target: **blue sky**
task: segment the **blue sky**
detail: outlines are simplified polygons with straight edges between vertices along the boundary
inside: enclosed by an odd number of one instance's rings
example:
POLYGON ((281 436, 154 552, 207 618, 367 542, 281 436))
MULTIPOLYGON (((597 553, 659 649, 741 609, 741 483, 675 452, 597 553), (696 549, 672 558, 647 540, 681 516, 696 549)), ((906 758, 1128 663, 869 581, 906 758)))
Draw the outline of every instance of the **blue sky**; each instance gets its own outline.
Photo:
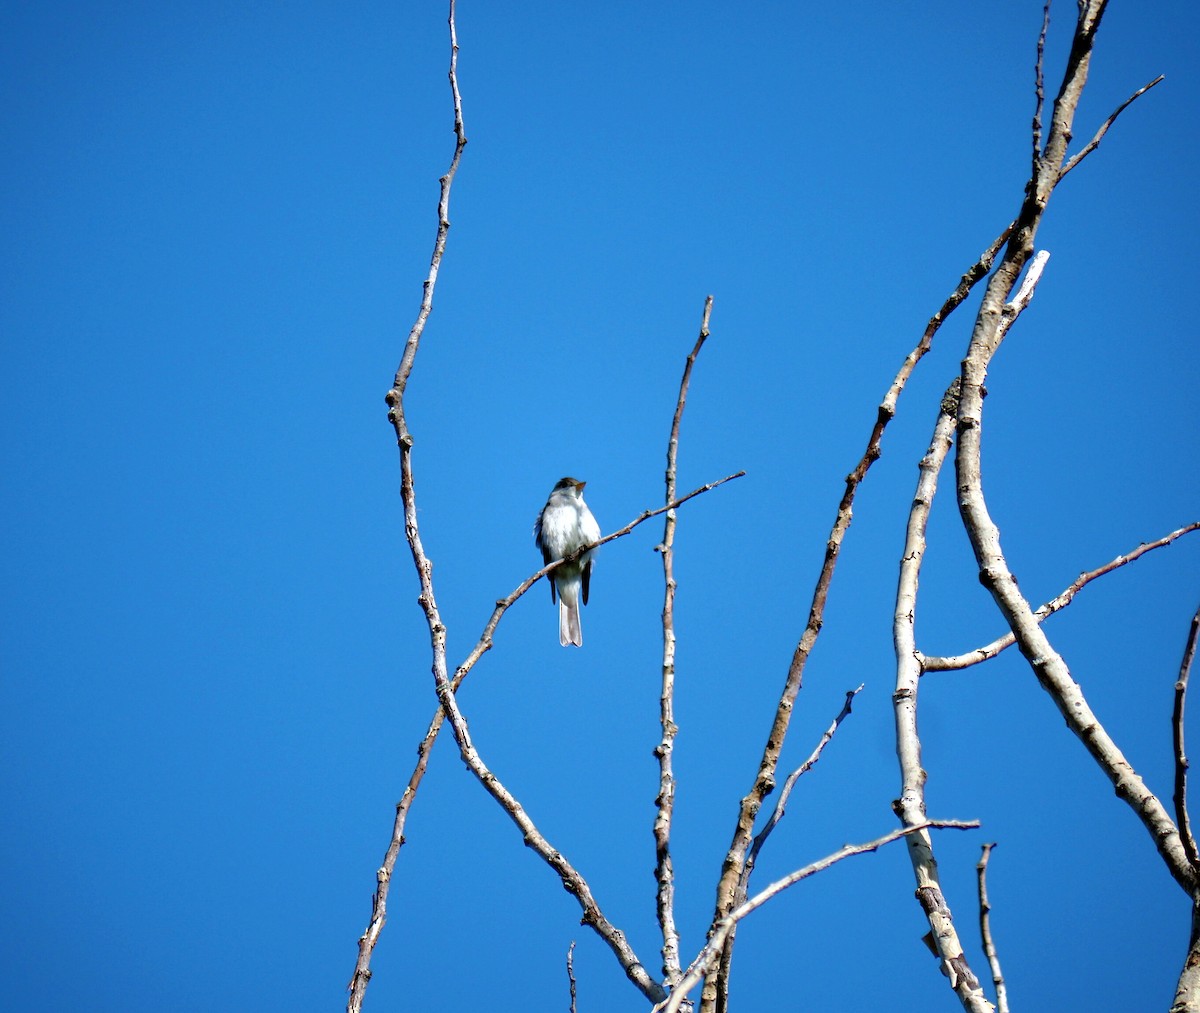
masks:
MULTIPOLYGON (((321 1010, 341 1008, 394 810, 434 704, 425 632, 400 512, 397 456, 383 401, 419 300, 433 235, 437 181, 452 153, 444 4, 67 4, 8 4, 0 15, 1 154, 4 608, 0 660, 5 1004, 51 1010, 321 1010)), ((894 372, 958 277, 1017 211, 1028 166, 1033 60, 1041 3, 797 5, 475 4, 459 9, 460 73, 469 143, 452 198, 450 247, 408 398, 422 527, 454 663, 468 652, 496 600, 539 566, 530 525, 557 477, 577 474, 605 531, 661 503, 664 449, 679 376, 709 292, 716 302, 684 422, 679 484, 686 489, 743 468, 748 476, 685 507, 678 532, 678 906, 688 956, 702 945, 717 873, 801 628, 837 499, 894 372)), ((1200 517, 1194 281, 1200 99, 1193 4, 1113 2, 1075 131, 1081 139, 1136 87, 1165 73, 1055 195, 1038 242, 1053 255, 1035 300, 994 362, 985 417, 984 482, 1014 570, 1037 603, 1117 554, 1200 517)), ((973 883, 980 843, 995 840, 991 887, 996 938, 1016 1006, 1140 1011, 1167 1006, 1187 940, 1188 902, 1016 654, 922 683, 921 719, 931 816, 983 820, 983 830, 936 839, 944 886, 979 974, 973 883)), ((579 651, 563 651, 544 586, 515 605, 461 697, 477 746, 556 846, 571 858, 648 967, 658 967, 651 868, 661 598, 655 522, 601 552, 579 651)), ((575 905, 470 776, 444 735, 409 820, 367 1009, 567 1009, 564 953, 574 938, 580 1011, 645 1009, 575 905)), ((853 685, 867 684, 848 723, 797 791, 759 866, 760 883, 895 826, 890 611, 908 504, 942 391, 964 354, 974 303, 947 325, 906 391, 880 460, 864 485, 782 763, 801 763, 853 685)), ((902 846, 802 883, 742 926, 732 996, 742 1009, 850 1010, 955 1008, 931 957, 902 846)), ((1048 629, 1094 708, 1159 797, 1170 799, 1172 687, 1198 588, 1200 537, 1194 535, 1091 586, 1048 629)), ((926 653, 963 651, 1001 632, 962 535, 948 473, 933 518, 916 628, 926 653)), ((1057 86, 1074 5, 1059 3, 1048 46, 1047 78, 1057 86)))

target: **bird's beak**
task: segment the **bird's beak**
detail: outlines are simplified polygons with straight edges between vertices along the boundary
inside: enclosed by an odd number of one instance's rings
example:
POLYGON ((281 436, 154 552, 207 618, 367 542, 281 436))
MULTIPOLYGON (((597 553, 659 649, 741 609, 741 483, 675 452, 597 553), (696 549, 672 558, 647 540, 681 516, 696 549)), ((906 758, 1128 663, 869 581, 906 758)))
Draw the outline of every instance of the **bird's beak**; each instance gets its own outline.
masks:
POLYGON ((578 492, 582 493, 583 490, 586 484, 586 481, 577 481, 575 484, 578 492))

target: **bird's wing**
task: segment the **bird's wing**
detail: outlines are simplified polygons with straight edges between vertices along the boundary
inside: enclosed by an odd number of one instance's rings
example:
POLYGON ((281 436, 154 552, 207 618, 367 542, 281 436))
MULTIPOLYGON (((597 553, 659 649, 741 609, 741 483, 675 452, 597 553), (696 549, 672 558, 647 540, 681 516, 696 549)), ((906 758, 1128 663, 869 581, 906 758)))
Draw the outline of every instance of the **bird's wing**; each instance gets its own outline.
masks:
MULTIPOLYGON (((545 509, 537 515, 533 530, 536 547, 542 552, 544 566, 554 560, 543 542, 543 518, 545 509)), ((551 574, 548 579, 552 597, 552 602, 557 602, 556 586, 553 574, 551 574)))

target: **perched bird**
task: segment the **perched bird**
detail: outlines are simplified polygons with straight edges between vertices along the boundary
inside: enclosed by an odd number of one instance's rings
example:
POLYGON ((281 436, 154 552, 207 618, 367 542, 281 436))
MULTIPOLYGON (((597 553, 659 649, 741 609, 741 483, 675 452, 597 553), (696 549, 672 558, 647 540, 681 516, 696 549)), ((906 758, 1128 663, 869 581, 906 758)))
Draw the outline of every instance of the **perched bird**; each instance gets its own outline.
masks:
MULTIPOLYGON (((534 538, 546 564, 566 556, 582 547, 601 538, 599 526, 583 499, 582 492, 586 483, 570 477, 564 477, 554 487, 545 506, 534 523, 534 538)), ((562 565, 550 574, 552 601, 557 599, 559 606, 560 644, 583 646, 579 609, 581 595, 583 604, 587 605, 594 550, 588 550, 578 559, 562 565)))

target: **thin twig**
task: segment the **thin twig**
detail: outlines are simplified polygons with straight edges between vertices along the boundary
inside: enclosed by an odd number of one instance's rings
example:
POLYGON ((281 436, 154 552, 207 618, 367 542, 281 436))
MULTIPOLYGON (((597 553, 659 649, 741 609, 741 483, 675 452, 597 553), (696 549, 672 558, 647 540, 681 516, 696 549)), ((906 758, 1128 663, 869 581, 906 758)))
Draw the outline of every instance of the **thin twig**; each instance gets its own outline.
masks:
MULTIPOLYGON (((1042 605, 1033 614, 1039 623, 1043 622, 1051 615, 1069 605, 1080 590, 1094 580, 1136 560, 1146 553, 1170 544, 1177 539, 1200 528, 1200 522, 1194 522, 1180 528, 1157 540, 1142 544, 1125 554, 1119 555, 1103 566, 1083 573, 1059 595, 1042 605)), ((1016 640, 1011 630, 988 644, 959 655, 949 656, 921 656, 923 672, 956 670, 966 668, 990 659, 1011 646, 1016 640)))
POLYGON ((1038 161, 1041 156, 1042 126, 1042 115, 1044 107, 1044 52, 1050 17, 1050 0, 1045 1, 1042 24, 1037 43, 1037 55, 1035 71, 1035 89, 1036 101, 1032 127, 1032 161, 1031 178, 1036 174, 1038 161))
MULTIPOLYGON (((775 827, 785 815, 788 801, 798 779, 814 766, 841 724, 851 714, 853 698, 865 687, 861 684, 856 688, 847 692, 842 708, 807 759, 787 777, 777 799, 776 804, 768 821, 754 838, 746 858, 739 881, 735 907, 747 899, 749 884, 759 853, 775 827)), ((717 1001, 718 1009, 726 1009, 728 1005, 728 994, 731 966, 736 940, 736 925, 730 929, 721 954, 717 983, 719 991, 717 1001)))
MULTIPOLYGON (((952 442, 957 415, 960 380, 956 378, 949 386, 941 402, 929 448, 919 464, 919 476, 908 518, 904 549, 901 555, 893 620, 893 637, 897 668, 893 700, 897 755, 901 776, 901 794, 892 807, 904 826, 913 829, 926 821, 925 785, 927 776, 922 764, 917 712, 921 670, 915 644, 915 621, 920 571, 927 545, 927 527, 941 470, 952 442)), ((953 919, 953 914, 943 892, 931 834, 922 831, 907 837, 906 846, 917 887, 916 894, 930 927, 929 942, 963 1007, 976 1013, 986 1013, 991 1009, 977 976, 971 968, 953 919)))
POLYGON ((1087 156, 1098 147, 1102 139, 1121 113, 1139 97, 1164 80, 1164 75, 1160 75, 1137 90, 1108 117, 1085 147, 1067 161, 1059 175, 1060 180, 1087 156))
POLYGON ((807 759, 788 775, 781 790, 770 818, 753 840, 745 865, 740 886, 740 903, 748 893, 748 883, 758 856, 771 833, 786 813, 786 807, 797 780, 815 766, 827 746, 843 722, 851 715, 853 700, 864 688, 864 683, 846 692, 843 706, 824 733, 807 759))
POLYGON ((569 947, 566 958, 566 966, 569 983, 569 992, 570 998, 569 1013, 576 1013, 577 990, 577 986, 573 968, 573 953, 576 944, 573 940, 569 947))
POLYGON ((926 821, 913 827, 899 828, 866 843, 857 845, 846 844, 836 851, 772 883, 753 897, 738 906, 718 922, 705 947, 688 968, 686 973, 664 1002, 654 1007, 655 1013, 677 1013, 690 990, 698 984, 721 950, 730 931, 738 922, 788 888, 803 880, 827 869, 845 859, 874 851, 907 835, 932 829, 977 829, 980 824, 976 821, 926 821))
MULTIPOLYGON (((660 766, 659 790, 655 800, 656 812, 653 828, 656 855, 657 913, 661 932, 664 982, 669 989, 680 976, 679 936, 674 917, 674 879, 670 843, 675 795, 675 780, 672 761, 675 740, 678 729, 674 719, 674 692, 676 641, 674 622, 674 600, 677 586, 673 568, 673 549, 677 514, 673 509, 666 512, 663 540, 660 546, 664 579, 662 679, 660 701, 661 740, 654 751, 660 766)), ((686 360, 668 442, 665 478, 665 503, 675 501, 677 486, 677 459, 680 429, 693 367, 704 343, 708 337, 713 300, 711 294, 705 301, 699 334, 692 350, 686 360)))
POLYGON ((992 974, 997 1000, 997 1013, 1009 1013, 1006 987, 990 927, 990 916, 991 906, 987 895, 986 874, 991 852, 997 844, 993 842, 983 844, 981 857, 976 867, 979 899, 979 917, 982 946, 992 974))
POLYGON ((1175 762, 1175 784, 1173 797, 1176 819, 1185 852, 1194 871, 1200 876, 1200 858, 1190 824, 1187 801, 1187 775, 1189 764, 1186 756, 1184 738, 1184 723, 1186 703, 1186 693, 1200 629, 1200 609, 1198 609, 1191 621, 1186 645, 1175 689, 1172 725, 1175 762))
MULTIPOLYGON (((391 388, 386 398, 401 457, 402 495, 406 521, 406 531, 424 597, 430 602, 426 612, 437 653, 436 628, 440 626, 432 591, 431 567, 419 539, 411 460, 412 437, 407 427, 404 410, 404 395, 427 320, 432 310, 434 291, 444 252, 450 223, 448 215, 450 192, 467 140, 463 121, 461 96, 457 78, 458 47, 455 17, 455 0, 450 0, 448 19, 450 43, 449 81, 452 95, 456 144, 448 171, 441 177, 438 207, 438 224, 430 267, 423 285, 422 300, 391 388)), ((356 966, 349 984, 348 1013, 359 1013, 371 975, 369 964, 373 951, 386 921, 388 893, 392 874, 404 837, 403 833, 408 811, 425 770, 437 728, 432 727, 418 749, 418 763, 397 807, 391 839, 376 877, 377 884, 372 903, 372 916, 360 940, 356 966)))
POLYGON ((959 507, 979 568, 980 579, 992 596, 1043 688, 1050 694, 1063 717, 1150 834, 1169 871, 1189 896, 1194 896, 1198 876, 1184 850, 1179 831, 1159 799, 1146 787, 1089 707, 1063 658, 1054 650, 1020 590, 1004 556, 999 532, 988 511, 981 478, 981 436, 984 387, 990 361, 1011 321, 1005 303, 1033 249, 1036 234, 1051 195, 1059 181, 1076 110, 1087 76, 1096 31, 1106 6, 1105 0, 1081 0, 1075 35, 1062 87, 1055 103, 1049 136, 1035 176, 1029 183, 1012 238, 984 293, 963 365, 956 460, 959 507))

